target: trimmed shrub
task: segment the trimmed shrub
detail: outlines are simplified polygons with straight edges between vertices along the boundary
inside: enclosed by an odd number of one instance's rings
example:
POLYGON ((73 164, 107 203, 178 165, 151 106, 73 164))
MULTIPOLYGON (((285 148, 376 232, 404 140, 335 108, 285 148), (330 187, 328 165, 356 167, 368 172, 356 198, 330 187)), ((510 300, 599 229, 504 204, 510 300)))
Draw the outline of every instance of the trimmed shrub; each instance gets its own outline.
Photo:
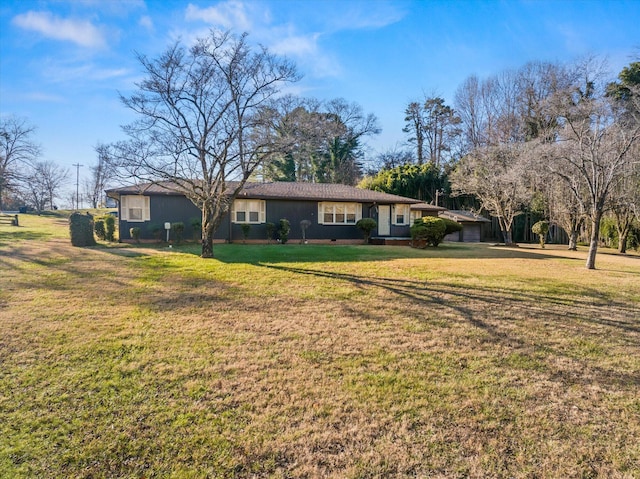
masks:
POLYGON ((115 217, 112 215, 107 215, 104 217, 105 229, 105 239, 110 242, 115 241, 115 217))
POLYGON ((141 229, 138 227, 133 227, 129 230, 131 238, 135 240, 136 243, 140 243, 140 241, 141 229))
POLYGON ((93 217, 89 214, 84 215, 79 213, 74 213, 70 215, 69 220, 70 236, 72 245, 77 247, 92 246, 96 245, 94 234, 94 230, 93 217))
POLYGON ((462 231, 463 227, 460 223, 456 222, 456 221, 445 218, 440 218, 445 224, 446 229, 445 230, 445 236, 453 233, 462 231))
POLYGON ((364 240, 364 244, 368 243, 372 232, 377 226, 377 222, 372 218, 362 218, 356 222, 355 226, 363 232, 364 240))
POLYGON ((266 233, 266 235, 269 245, 273 237, 275 230, 275 224, 271 222, 267 222, 265 225, 266 233))
POLYGON ((163 225, 159 224, 153 224, 150 226, 150 230, 153 236, 156 240, 158 242, 162 241, 162 234, 164 230, 164 229, 163 225))
POLYGON ((106 232, 104 219, 103 217, 99 217, 95 219, 94 224, 94 230, 97 237, 101 240, 106 240, 106 232))
POLYGON ((445 236, 446 229, 446 225, 442 218, 426 216, 415 220, 414 224, 410 229, 413 247, 424 248, 429 245, 437 247, 445 236))
POLYGON ((538 235, 541 248, 545 248, 545 242, 546 236, 549 231, 549 223, 546 221, 539 221, 532 226, 532 232, 538 235))
POLYGON ((284 218, 279 220, 279 228, 278 232, 279 238, 282 244, 286 244, 288 240, 288 238, 290 231, 290 221, 284 218))
POLYGON ((183 222, 176 222, 171 224, 171 231, 173 232, 176 243, 176 244, 180 244, 182 242, 185 226, 183 222))

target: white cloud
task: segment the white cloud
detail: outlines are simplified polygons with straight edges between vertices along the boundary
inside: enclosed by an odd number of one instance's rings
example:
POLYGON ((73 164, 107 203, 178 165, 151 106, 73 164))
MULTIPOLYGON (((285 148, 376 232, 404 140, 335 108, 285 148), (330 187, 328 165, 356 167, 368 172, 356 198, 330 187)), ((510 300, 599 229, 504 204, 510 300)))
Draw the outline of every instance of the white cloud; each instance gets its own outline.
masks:
POLYGON ((284 37, 280 37, 272 43, 270 45, 270 50, 279 55, 298 56, 302 57, 307 55, 316 54, 318 49, 317 42, 320 34, 310 34, 308 35, 291 35, 284 37))
POLYGON ((139 25, 150 31, 152 31, 154 28, 153 22, 150 16, 146 15, 145 15, 141 17, 139 21, 139 25))
POLYGON ((13 23, 18 26, 24 29, 36 31, 48 38, 65 41, 70 41, 82 47, 95 48, 100 48, 106 46, 106 40, 102 31, 90 22, 85 20, 76 20, 60 18, 55 16, 49 12, 42 12, 30 11, 13 17, 13 23))
POLYGON ((44 77, 51 83, 68 84, 83 85, 87 82, 111 82, 125 78, 132 73, 124 68, 106 68, 100 67, 93 63, 76 64, 72 62, 61 62, 54 59, 42 63, 41 67, 44 77))
POLYGON ((201 21, 228 29, 240 31, 250 31, 252 27, 252 23, 249 19, 246 9, 245 4, 236 0, 229 0, 207 8, 200 8, 192 4, 188 4, 185 14, 186 21, 201 21))
POLYGON ((28 101, 40 102, 45 103, 63 103, 67 101, 64 97, 54 94, 39 92, 25 93, 25 99, 28 101))

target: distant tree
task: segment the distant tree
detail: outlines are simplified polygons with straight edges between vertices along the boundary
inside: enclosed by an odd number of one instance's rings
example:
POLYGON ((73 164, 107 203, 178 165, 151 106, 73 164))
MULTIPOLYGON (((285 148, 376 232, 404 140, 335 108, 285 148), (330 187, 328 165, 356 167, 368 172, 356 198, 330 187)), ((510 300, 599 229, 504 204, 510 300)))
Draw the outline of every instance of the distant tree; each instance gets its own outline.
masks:
POLYGON ((484 209, 497 218, 499 223, 505 245, 513 245, 512 228, 515 217, 523 212, 523 207, 530 201, 531 195, 529 188, 528 173, 528 156, 523 145, 515 144, 504 144, 498 146, 479 148, 475 149, 460 161, 450 177, 453 195, 470 194, 477 198, 484 209))
POLYGON ((246 34, 238 37, 226 32, 211 31, 207 37, 199 38, 188 50, 178 42, 154 60, 138 54, 146 76, 138 85, 138 92, 128 97, 121 96, 124 105, 138 114, 139 120, 123 128, 131 139, 116 145, 112 154, 121 173, 140 181, 166 182, 185 194, 202 212, 202 257, 213 257, 213 236, 239 191, 259 167, 283 150, 276 133, 280 87, 299 78, 294 65, 269 53, 265 48, 254 48, 249 45, 246 34), (237 180, 232 188, 229 179, 237 180))
POLYGON ((38 212, 42 211, 48 207, 54 209, 54 201, 58 196, 60 189, 68 180, 69 173, 68 169, 63 168, 50 161, 43 161, 41 162, 36 162, 28 168, 23 185, 25 196, 29 198, 38 212))
POLYGON ((365 178, 359 183, 359 187, 392 194, 418 199, 427 202, 434 202, 436 198, 436 191, 442 190, 446 185, 446 178, 430 163, 420 165, 409 163, 390 169, 384 169, 378 172, 375 176, 365 178))
POLYGON ((405 149, 401 149, 396 146, 395 148, 390 148, 376 155, 374 162, 374 167, 370 170, 366 172, 368 176, 374 176, 379 171, 385 169, 391 169, 406 164, 415 162, 415 158, 412 152, 405 149))
POLYGON ((41 148, 32 140, 36 129, 25 119, 14 116, 0 117, 0 211, 4 208, 4 200, 11 191, 15 193, 29 166, 33 164, 41 154, 41 148))
POLYGON ((109 184, 116 176, 116 172, 114 166, 110 160, 113 155, 111 151, 111 145, 99 143, 95 148, 97 155, 97 162, 90 167, 91 175, 86 181, 84 186, 85 196, 89 202, 92 208, 97 208, 101 206, 105 190, 109 184))
POLYGON ((424 134, 425 142, 428 148, 429 160, 436 168, 440 168, 444 164, 445 160, 450 160, 450 156, 455 142, 461 133, 460 125, 461 120, 452 108, 444 103, 444 99, 436 97, 426 99, 423 107, 424 111, 424 134))
POLYGON ((424 164, 424 121, 422 107, 421 103, 417 101, 410 102, 405 110, 405 120, 406 124, 402 131, 409 134, 408 142, 416 144, 416 159, 418 164, 424 164))
POLYGON ((446 105, 443 98, 435 97, 425 97, 423 102, 411 101, 405 110, 405 126, 402 131, 409 134, 409 142, 416 144, 416 158, 418 164, 422 164, 426 161, 430 161, 438 169, 444 162, 445 156, 452 151, 454 143, 462 131, 459 127, 461 120, 450 106, 446 105))
POLYGON ((287 96, 284 101, 277 132, 283 143, 288 145, 263 170, 265 179, 275 181, 326 182, 349 184, 355 184, 361 175, 361 160, 363 156, 363 138, 380 133, 380 129, 376 117, 372 114, 365 114, 357 103, 349 103, 343 99, 336 99, 326 102, 320 102, 314 99, 294 99, 287 96))

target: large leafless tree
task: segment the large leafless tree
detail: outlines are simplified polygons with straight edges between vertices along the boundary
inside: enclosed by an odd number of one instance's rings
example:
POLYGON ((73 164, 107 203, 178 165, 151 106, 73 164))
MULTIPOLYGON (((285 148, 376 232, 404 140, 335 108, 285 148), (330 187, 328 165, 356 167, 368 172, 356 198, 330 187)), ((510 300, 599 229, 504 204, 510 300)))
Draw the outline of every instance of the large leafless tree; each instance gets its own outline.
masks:
POLYGON ((4 198, 8 193, 17 189, 24 178, 28 168, 36 161, 41 152, 39 145, 34 141, 33 136, 36 128, 25 119, 14 116, 0 117, 0 210, 2 210, 4 198))
POLYGON ((549 164, 552 171, 565 181, 565 183, 589 218, 590 234, 590 243, 586 266, 589 270, 595 268, 598 245, 600 224, 612 194, 617 186, 623 180, 631 165, 640 161, 632 155, 634 147, 640 139, 640 122, 636 116, 626 114, 631 110, 618 108, 611 98, 605 96, 604 89, 598 87, 599 67, 591 62, 583 62, 579 67, 581 81, 572 88, 560 92, 553 97, 550 103, 551 111, 557 119, 558 124, 556 141, 550 145, 552 160, 549 164))
POLYGON ((115 155, 119 167, 133 177, 144 181, 161 182, 184 193, 202 211, 202 257, 213 257, 213 235, 237 194, 256 169, 280 150, 275 143, 276 109, 272 104, 284 83, 298 80, 296 67, 287 60, 275 56, 262 47, 251 47, 246 34, 239 37, 227 32, 211 31, 208 36, 199 39, 189 49, 177 42, 155 60, 142 55, 137 56, 147 77, 137 85, 139 91, 131 96, 121 98, 124 104, 139 115, 139 121, 124 127, 131 140, 116 144, 115 155))
POLYGON ((514 143, 476 148, 461 160, 450 178, 453 195, 467 194, 475 196, 485 210, 498 219, 504 242, 506 246, 513 245, 512 232, 512 227, 514 220, 523 210, 523 206, 527 204, 531 197, 528 185, 529 156, 525 150, 524 145, 514 143))
POLYGON ((68 181, 69 175, 69 170, 58 165, 51 161, 38 161, 29 167, 21 187, 24 195, 33 205, 38 212, 40 212, 47 208, 54 209, 54 200, 59 198, 60 188, 68 181))

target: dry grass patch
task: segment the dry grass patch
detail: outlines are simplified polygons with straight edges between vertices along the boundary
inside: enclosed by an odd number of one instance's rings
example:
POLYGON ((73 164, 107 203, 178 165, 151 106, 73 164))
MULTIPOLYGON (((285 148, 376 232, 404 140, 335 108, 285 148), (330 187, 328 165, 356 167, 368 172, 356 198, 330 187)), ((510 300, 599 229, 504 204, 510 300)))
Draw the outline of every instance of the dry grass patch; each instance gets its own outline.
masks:
POLYGON ((457 246, 419 252, 403 248, 354 247, 218 246, 219 260, 204 261, 192 255, 149 248, 105 249, 76 249, 53 237, 0 244, 0 476, 23 477, 633 477, 640 475, 640 261, 634 256, 601 255, 597 272, 583 270, 584 252, 570 253, 550 248, 493 249, 487 245, 457 246))

